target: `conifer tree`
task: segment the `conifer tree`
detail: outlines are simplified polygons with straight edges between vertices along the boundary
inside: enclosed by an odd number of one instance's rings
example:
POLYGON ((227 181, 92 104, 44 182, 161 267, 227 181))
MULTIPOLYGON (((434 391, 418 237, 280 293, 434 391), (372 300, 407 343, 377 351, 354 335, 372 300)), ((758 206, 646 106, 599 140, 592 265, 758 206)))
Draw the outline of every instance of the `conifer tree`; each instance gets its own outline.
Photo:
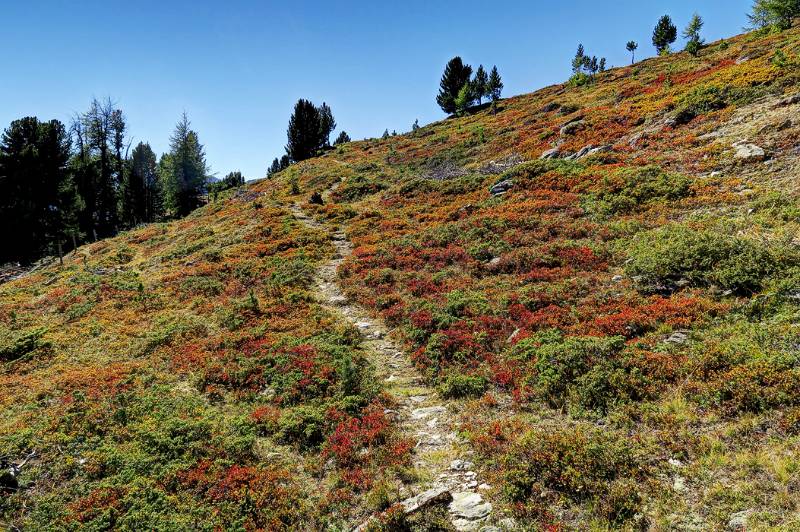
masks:
POLYGON ((487 85, 487 93, 490 99, 494 102, 500 99, 502 94, 503 84, 500 76, 496 66, 493 67, 490 73, 487 85))
POLYGON ((190 129, 190 122, 184 112, 170 139, 170 150, 164 183, 165 187, 165 200, 166 206, 173 216, 183 217, 202 204, 202 196, 206 191, 208 179, 208 168, 206 163, 204 150, 196 132, 190 129))
POLYGON ((482 103, 482 99, 488 95, 488 76, 483 66, 484 65, 479 65, 474 77, 473 84, 474 95, 477 100, 479 105, 482 103))
POLYGON ((337 137, 334 142, 334 145, 338 145, 346 143, 351 142, 351 138, 350 137, 345 131, 341 131, 339 135, 337 137))
POLYGON ((653 31, 652 42, 658 53, 663 54, 669 51, 670 44, 674 43, 677 38, 677 29, 668 15, 664 15, 659 20, 653 31))
POLYGON ((766 28, 770 27, 780 31, 785 30, 791 27, 794 18, 800 17, 800 0, 755 0, 753 6, 752 11, 748 16, 752 28, 766 28))
POLYGON ((687 26, 683 31, 683 37, 687 39, 687 43, 685 49, 688 52, 693 56, 697 56, 701 47, 704 42, 700 35, 700 32, 704 24, 702 19, 699 14, 695 13, 687 26))
POLYGON ((287 139, 286 152, 292 162, 299 162, 314 156, 324 143, 322 136, 323 126, 319 109, 311 102, 301 98, 295 105, 287 130, 287 139))
POLYGON ((149 144, 140 142, 132 151, 123 182, 121 205, 121 218, 126 227, 132 227, 141 223, 150 223, 161 219, 163 212, 163 198, 156 156, 149 144))
POLYGON ((440 82, 440 89, 436 99, 437 103, 445 113, 450 114, 454 113, 456 109, 455 101, 463 87, 470 82, 472 71, 471 66, 464 64, 461 58, 457 56, 450 60, 447 64, 440 82))
POLYGON ((588 59, 585 54, 585 50, 583 45, 579 44, 578 48, 574 57, 572 61, 572 69, 574 74, 580 73, 585 67, 588 59))
POLYGON ((634 64, 635 60, 635 51, 636 51, 638 47, 638 43, 635 43, 637 42, 630 40, 626 45, 626 50, 631 53, 631 64, 634 64))
POLYGON ((68 172, 71 144, 70 138, 63 124, 56 120, 41 123, 36 117, 27 117, 11 123, 0 139, 0 227, 3 244, 0 248, 0 263, 12 260, 27 262, 51 252, 62 254, 64 241, 68 234, 76 235, 76 214, 80 204, 68 172))
POLYGON ((321 147, 327 147, 330 145, 329 141, 331 132, 336 128, 336 123, 330 107, 324 102, 318 109, 320 124, 320 131, 321 147))

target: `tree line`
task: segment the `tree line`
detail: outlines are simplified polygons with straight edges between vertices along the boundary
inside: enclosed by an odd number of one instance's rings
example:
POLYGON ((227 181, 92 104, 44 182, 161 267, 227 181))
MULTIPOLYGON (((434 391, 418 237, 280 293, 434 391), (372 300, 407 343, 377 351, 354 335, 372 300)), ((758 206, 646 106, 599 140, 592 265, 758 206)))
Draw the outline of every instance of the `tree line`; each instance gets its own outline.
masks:
POLYGON ((107 237, 140 224, 184 216, 203 203, 210 177, 203 146, 184 112, 170 138, 169 152, 158 158, 148 143, 139 141, 133 148, 125 115, 109 98, 103 101, 93 99, 87 111, 75 115, 68 127, 58 120, 42 121, 35 117, 26 117, 12 121, 0 138, 0 226, 5 234, 0 252, 0 263, 12 261, 29 262, 45 255, 60 255, 85 242, 107 237))

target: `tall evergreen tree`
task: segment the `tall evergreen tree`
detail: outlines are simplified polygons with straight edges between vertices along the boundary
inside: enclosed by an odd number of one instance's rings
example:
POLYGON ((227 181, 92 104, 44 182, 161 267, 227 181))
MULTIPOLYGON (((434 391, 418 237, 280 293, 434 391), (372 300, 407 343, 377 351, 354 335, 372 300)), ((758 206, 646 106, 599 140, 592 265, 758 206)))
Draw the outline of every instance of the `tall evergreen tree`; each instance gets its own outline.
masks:
POLYGON ((164 181, 165 185, 164 194, 166 207, 174 216, 183 217, 201 205, 203 201, 202 196, 206 191, 208 179, 208 169, 202 144, 200 144, 197 133, 190 128, 190 122, 184 112, 170 139, 170 152, 164 181))
POLYGON ((318 109, 320 122, 320 135, 322 147, 329 147, 330 143, 330 135, 337 126, 330 107, 324 102, 318 109))
POLYGON ((299 162, 314 156, 323 145, 322 132, 322 122, 319 109, 311 102, 301 98, 295 105, 287 130, 287 139, 286 152, 292 162, 299 162))
POLYGON ((664 15, 659 20, 653 31, 652 42, 658 53, 663 54, 669 50, 669 46, 677 40, 677 29, 668 15, 664 15))
POLYGON ((0 226, 3 232, 3 244, 0 248, 0 263, 10 260, 29 261, 51 252, 62 254, 65 235, 77 230, 74 225, 75 213, 79 205, 68 171, 68 164, 71 146, 69 135, 61 122, 54 120, 44 123, 33 117, 27 117, 11 123, 0 139, 0 226))
POLYGON ((502 94, 503 84, 500 76, 496 66, 493 66, 488 79, 487 86, 487 93, 490 99, 494 102, 500 99, 502 94))
POLYGON ((455 101, 459 93, 464 86, 469 83, 472 74, 472 70, 471 66, 464 64, 461 58, 457 56, 450 60, 447 64, 440 82, 440 89, 436 99, 437 103, 446 114, 453 114, 456 110, 456 106, 455 101))
POLYGON ((574 74, 578 74, 586 67, 588 58, 585 54, 585 50, 583 45, 579 44, 575 55, 572 61, 572 70, 574 74))
POLYGON ((124 119, 120 111, 114 108, 114 103, 108 98, 102 102, 96 99, 91 102, 89 110, 80 117, 86 146, 91 157, 88 162, 98 166, 94 174, 96 179, 92 187, 94 210, 92 214, 93 222, 92 231, 98 236, 110 236, 116 233, 118 222, 118 204, 117 197, 120 181, 122 143, 124 138, 124 119))
POLYGON ((477 98, 479 106, 482 102, 482 99, 488 96, 488 76, 482 64, 477 68, 473 82, 474 96, 477 98))
POLYGON ((121 217, 123 224, 127 227, 132 227, 142 223, 149 223, 159 220, 163 214, 163 201, 161 183, 158 174, 158 168, 156 156, 149 144, 140 142, 133 150, 124 176, 121 197, 121 217))

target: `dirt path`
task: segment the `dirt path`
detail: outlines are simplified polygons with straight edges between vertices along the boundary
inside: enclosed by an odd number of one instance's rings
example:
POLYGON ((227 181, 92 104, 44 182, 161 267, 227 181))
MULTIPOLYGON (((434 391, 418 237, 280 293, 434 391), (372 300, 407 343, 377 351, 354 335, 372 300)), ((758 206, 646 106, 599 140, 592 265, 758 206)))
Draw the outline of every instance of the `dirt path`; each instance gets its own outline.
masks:
POLYGON ((434 390, 425 384, 403 348, 390 338, 388 329, 382 321, 371 317, 365 309, 347 299, 338 283, 337 270, 354 248, 342 231, 332 231, 306 214, 299 203, 290 207, 295 219, 312 229, 329 233, 335 249, 334 256, 317 270, 316 286, 319 303, 353 324, 361 333, 364 346, 380 377, 384 382, 386 391, 394 396, 400 406, 395 414, 401 427, 417 441, 414 463, 422 480, 409 488, 410 497, 402 502, 408 513, 430 504, 450 501, 448 507, 452 524, 458 530, 494 530, 488 524, 492 509, 491 504, 483 499, 481 491, 489 486, 480 484, 472 464, 464 458, 464 448, 453 428, 453 410, 458 407, 440 399, 434 390))

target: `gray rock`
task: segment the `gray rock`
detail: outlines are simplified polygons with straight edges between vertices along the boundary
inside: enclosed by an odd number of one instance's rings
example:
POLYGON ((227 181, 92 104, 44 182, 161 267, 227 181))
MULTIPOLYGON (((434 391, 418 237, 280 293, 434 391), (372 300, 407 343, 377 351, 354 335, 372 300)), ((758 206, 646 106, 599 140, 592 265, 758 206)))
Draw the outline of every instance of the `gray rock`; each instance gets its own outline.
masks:
POLYGON ((800 104, 800 92, 795 94, 791 95, 780 100, 776 103, 775 107, 783 107, 793 105, 800 104))
POLYGON ((557 110, 562 106, 556 102, 552 102, 547 104, 542 108, 541 112, 546 113, 552 112, 557 110))
POLYGON ((569 123, 563 126, 560 130, 560 135, 565 136, 572 135, 585 128, 587 126, 583 120, 578 120, 569 123))
POLYGON ((429 506, 439 504, 446 504, 454 500, 448 488, 440 486, 428 490, 418 495, 405 500, 401 502, 406 514, 410 514, 429 506))
POLYGON ((477 520, 485 518, 492 512, 492 504, 484 500, 480 494, 472 492, 459 492, 452 494, 453 499, 450 503, 449 508, 450 513, 457 517, 469 520, 477 520))
POLYGON ((513 187, 513 181, 509 180, 504 180, 497 183, 490 188, 490 193, 494 196, 498 196, 504 194, 513 187))
POLYGON ((763 161, 766 157, 766 153, 764 149, 754 144, 743 142, 737 142, 731 146, 736 149, 734 156, 735 159, 745 162, 754 162, 763 161))
POLYGON ((454 471, 467 471, 471 469, 474 465, 473 463, 468 461, 458 459, 452 461, 450 465, 450 469, 454 471))
POLYGON ((752 514, 753 510, 750 509, 738 512, 731 515, 727 526, 728 530, 735 531, 742 531, 746 530, 747 524, 750 514, 752 514))
POLYGON ((603 146, 596 147, 590 150, 589 151, 586 155, 587 157, 590 156, 597 155, 595 154, 610 152, 611 150, 611 146, 607 145, 603 145, 603 146))
POLYGON ((684 332, 676 331, 663 341, 666 343, 670 343, 674 344, 679 345, 685 344, 689 340, 689 336, 684 332))
POLYGON ((558 148, 553 148, 551 149, 546 151, 541 154, 540 159, 556 159, 559 157, 559 153, 560 153, 558 148))
POLYGON ((447 410, 443 406, 437 405, 438 406, 425 407, 416 409, 411 412, 412 419, 419 420, 424 419, 437 414, 443 413, 447 410))

